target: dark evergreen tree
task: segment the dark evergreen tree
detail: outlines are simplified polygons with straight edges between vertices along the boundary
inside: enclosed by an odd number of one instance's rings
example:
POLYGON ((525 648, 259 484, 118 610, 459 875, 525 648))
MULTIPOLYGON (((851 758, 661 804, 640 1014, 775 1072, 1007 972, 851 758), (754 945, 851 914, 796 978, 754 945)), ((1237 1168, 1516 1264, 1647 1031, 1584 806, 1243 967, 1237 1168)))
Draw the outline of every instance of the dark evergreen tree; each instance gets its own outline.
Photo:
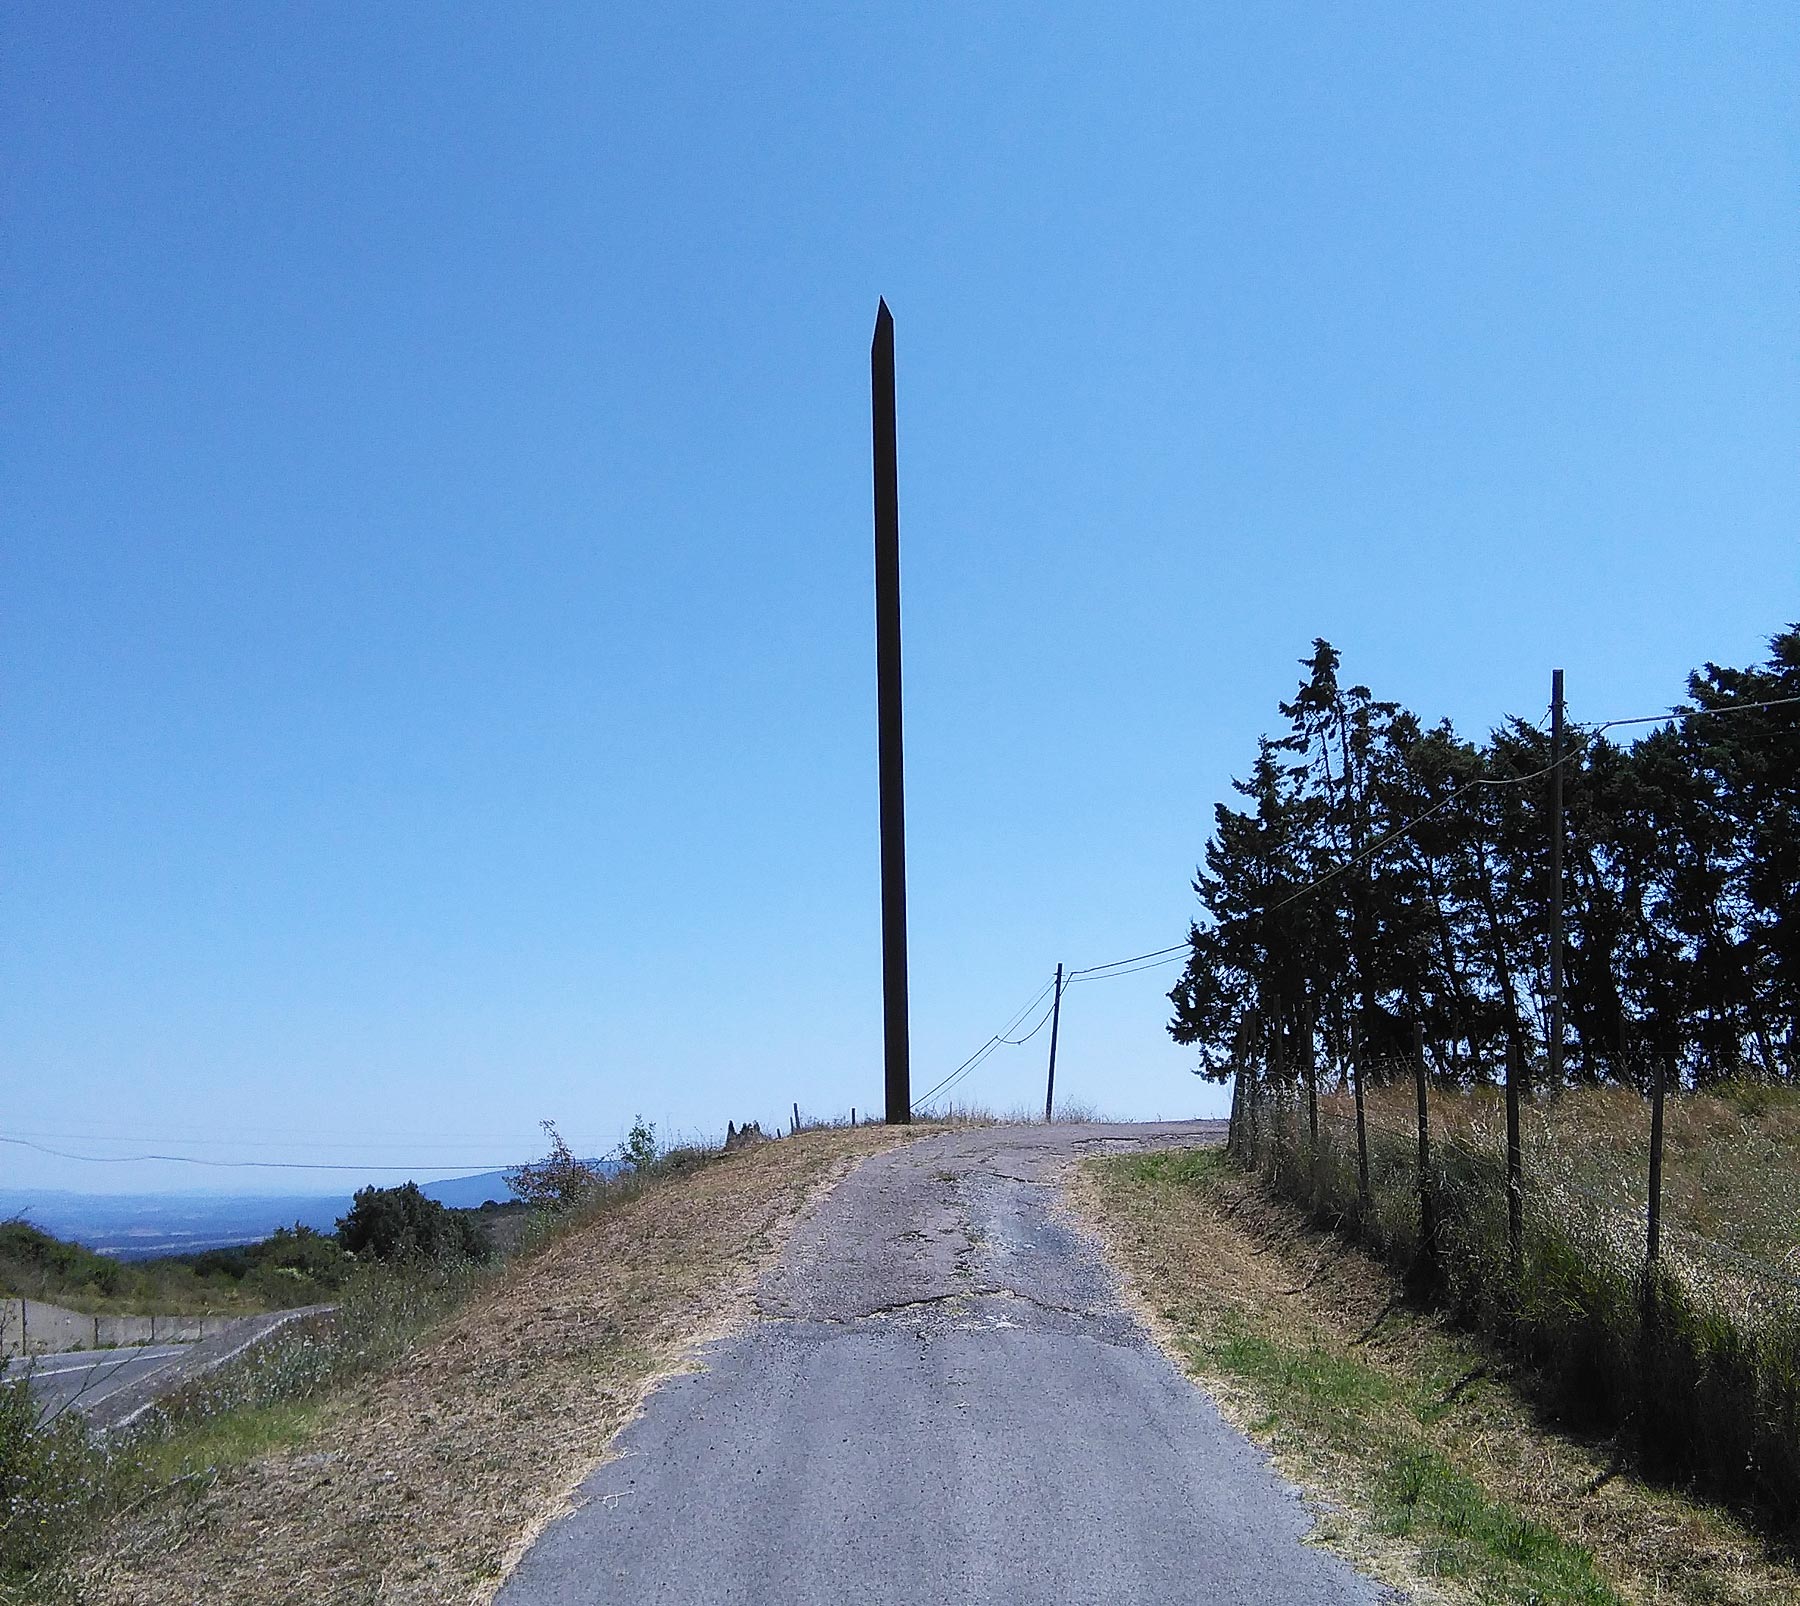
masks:
MULTIPOLYGON (((1549 1020, 1549 736, 1535 724, 1511 718, 1480 747, 1339 679, 1339 653, 1316 639, 1294 699, 1279 706, 1287 732, 1262 741, 1248 779, 1233 784, 1248 807, 1219 806, 1194 887, 1206 915, 1191 928, 1188 964, 1172 993, 1171 1035, 1197 1050, 1199 1073, 1220 1079, 1245 1062, 1294 1074, 1321 1058, 1342 1063, 1354 1038, 1372 1072, 1410 1052, 1414 1022, 1423 1022, 1435 1074, 1451 1083, 1495 1079, 1510 1052, 1528 1069, 1541 1062, 1549 1020)), ((1696 1083, 1745 1074, 1800 1078, 1800 625, 1775 636, 1767 664, 1744 671, 1709 664, 1688 678, 1691 707, 1627 747, 1575 728, 1563 760, 1565 818, 1564 1065, 1570 1079, 1642 1078, 1658 1057, 1696 1083)))

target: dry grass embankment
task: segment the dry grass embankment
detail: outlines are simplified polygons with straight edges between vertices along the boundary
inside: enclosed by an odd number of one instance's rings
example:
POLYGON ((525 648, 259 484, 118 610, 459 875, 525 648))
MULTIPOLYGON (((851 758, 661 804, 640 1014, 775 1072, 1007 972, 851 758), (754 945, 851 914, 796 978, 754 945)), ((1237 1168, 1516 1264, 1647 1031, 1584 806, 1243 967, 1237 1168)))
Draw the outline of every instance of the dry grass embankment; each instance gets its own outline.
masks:
POLYGON ((680 1366, 696 1340, 725 1331, 745 1311, 747 1292, 809 1200, 866 1155, 908 1140, 914 1131, 870 1127, 812 1132, 738 1152, 609 1204, 509 1267, 390 1368, 363 1378, 292 1419, 297 1440, 174 1491, 110 1527, 77 1568, 80 1599, 95 1606, 312 1603, 459 1603, 487 1599, 511 1560, 570 1496, 657 1379, 680 1366))
POLYGON ((1373 1258, 1309 1224, 1298 1209, 1272 1198, 1217 1150, 1089 1161, 1073 1186, 1077 1207, 1108 1244, 1160 1343, 1206 1385, 1228 1417, 1262 1443, 1321 1511, 1316 1537, 1377 1575, 1426 1599, 1528 1603, 1642 1601, 1768 1606, 1800 1599, 1800 1572, 1774 1557, 1765 1541, 1717 1508, 1689 1500, 1621 1471, 1606 1448, 1546 1432, 1500 1356, 1440 1318, 1405 1305, 1394 1273, 1373 1258))

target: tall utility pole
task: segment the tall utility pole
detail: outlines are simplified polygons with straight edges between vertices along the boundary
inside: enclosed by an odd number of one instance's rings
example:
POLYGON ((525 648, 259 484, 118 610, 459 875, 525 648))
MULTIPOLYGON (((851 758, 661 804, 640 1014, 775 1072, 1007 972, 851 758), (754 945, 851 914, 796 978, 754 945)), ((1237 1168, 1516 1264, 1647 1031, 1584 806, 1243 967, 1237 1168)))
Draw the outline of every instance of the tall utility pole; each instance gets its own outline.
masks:
POLYGON ((871 353, 878 737, 883 954, 886 1122, 907 1125, 911 1119, 908 1002, 899 551, 894 343, 892 315, 883 298, 878 308, 871 353))
POLYGON ((1052 1032, 1049 1051, 1045 1113, 1045 1119, 1048 1124, 1053 1119, 1053 1099, 1056 1058, 1060 1019, 1060 1000, 1063 987, 1063 964, 1059 962, 1056 973, 1052 1017, 1052 1032))
POLYGON ((1563 1079, 1564 1009, 1563 963, 1564 931, 1564 795, 1563 772, 1564 742, 1564 671, 1558 667, 1552 673, 1550 806, 1551 821, 1550 864, 1551 894, 1550 938, 1550 1002, 1547 1076, 1552 1089, 1560 1089, 1563 1079))

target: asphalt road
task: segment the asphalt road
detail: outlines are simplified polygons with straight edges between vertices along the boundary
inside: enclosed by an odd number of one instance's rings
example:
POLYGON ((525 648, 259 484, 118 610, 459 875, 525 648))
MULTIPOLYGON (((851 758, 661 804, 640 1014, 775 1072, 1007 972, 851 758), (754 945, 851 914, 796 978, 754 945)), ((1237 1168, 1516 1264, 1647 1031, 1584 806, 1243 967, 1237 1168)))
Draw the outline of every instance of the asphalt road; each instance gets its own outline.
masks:
POLYGON ((55 1414, 73 1403, 85 1411, 117 1391, 151 1376, 185 1358, 192 1346, 163 1346, 147 1345, 16 1358, 7 1363, 5 1373, 9 1379, 28 1373, 32 1391, 44 1416, 55 1414))
POLYGON ((708 1351, 703 1370, 665 1383, 579 1494, 575 1509, 540 1536, 498 1595, 501 1606, 586 1606, 599 1602, 770 1603, 817 1606, 984 1602, 1340 1606, 1383 1598, 1345 1563, 1300 1542, 1311 1520, 1298 1498, 1121 1308, 1114 1281, 1090 1245, 1057 1219, 1053 1175, 1073 1155, 1218 1140, 1220 1123, 1137 1126, 996 1127, 943 1135, 866 1160, 799 1228, 758 1295, 759 1320, 708 1351))

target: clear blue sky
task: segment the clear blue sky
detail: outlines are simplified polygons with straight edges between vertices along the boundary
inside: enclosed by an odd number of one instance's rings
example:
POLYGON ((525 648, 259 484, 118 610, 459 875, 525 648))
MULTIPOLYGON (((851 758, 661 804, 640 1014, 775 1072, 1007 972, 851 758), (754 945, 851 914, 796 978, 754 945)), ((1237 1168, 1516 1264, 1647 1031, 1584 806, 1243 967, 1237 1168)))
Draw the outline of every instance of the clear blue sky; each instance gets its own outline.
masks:
MULTIPOLYGON (((1800 609, 1796 148, 1800 11, 1707 5, 909 7, 420 5, 12 6, 0 55, 3 251, 2 891, 4 1130, 92 1152, 481 1163, 531 1153, 544 1115, 587 1151, 611 1146, 637 1111, 669 1131, 879 1103, 881 1048, 866 347, 878 294, 898 318, 915 1085, 959 1062, 1051 973, 1180 940, 1209 817, 1321 633, 1375 690, 1478 733, 1509 712, 1538 713, 1561 663, 1577 718, 1654 711, 1701 659, 1743 662, 1800 609)), ((1058 1085, 1120 1116, 1218 1110, 1164 1033, 1166 974, 1153 972, 1070 994, 1058 1085)), ((7 1181, 106 1188, 343 1186, 344 1178, 69 1164, 8 1150, 7 1181)), ((991 1059, 967 1091, 1001 1106, 1041 1097, 1043 1039, 991 1059)))

